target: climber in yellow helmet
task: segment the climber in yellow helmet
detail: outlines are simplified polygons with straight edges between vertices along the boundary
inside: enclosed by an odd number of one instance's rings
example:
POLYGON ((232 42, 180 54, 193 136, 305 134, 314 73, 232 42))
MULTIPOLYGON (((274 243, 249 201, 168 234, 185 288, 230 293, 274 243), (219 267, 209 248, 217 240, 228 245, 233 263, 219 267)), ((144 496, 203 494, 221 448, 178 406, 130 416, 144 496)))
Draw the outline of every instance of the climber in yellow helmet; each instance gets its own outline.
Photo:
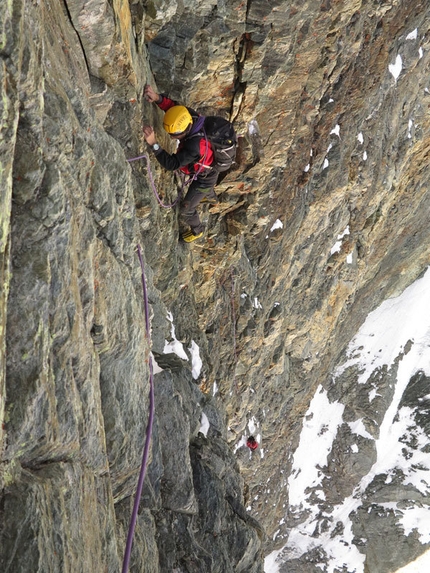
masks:
POLYGON ((191 242, 202 237, 204 229, 196 208, 203 199, 212 203, 217 203, 217 197, 214 190, 219 173, 213 164, 214 158, 212 146, 205 135, 203 128, 204 118, 191 109, 178 104, 166 96, 157 94, 150 85, 145 85, 144 96, 147 101, 155 103, 165 112, 163 123, 164 128, 169 135, 178 141, 178 147, 176 152, 171 154, 166 151, 157 143, 154 131, 151 126, 143 126, 143 133, 146 141, 152 148, 156 158, 162 167, 169 171, 180 170, 193 178, 180 207, 180 215, 190 229, 182 234, 183 241, 191 242))

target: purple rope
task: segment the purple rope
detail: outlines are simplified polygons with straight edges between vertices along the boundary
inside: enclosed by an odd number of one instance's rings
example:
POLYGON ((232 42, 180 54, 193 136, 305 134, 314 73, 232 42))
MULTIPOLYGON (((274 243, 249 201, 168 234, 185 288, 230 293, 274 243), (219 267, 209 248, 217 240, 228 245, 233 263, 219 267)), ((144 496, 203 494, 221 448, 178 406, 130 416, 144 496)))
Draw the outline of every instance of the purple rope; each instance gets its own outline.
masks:
MULTIPOLYGON (((122 573, 128 573, 132 546, 140 501, 146 472, 153 425, 154 415, 155 411, 154 402, 153 367, 151 355, 149 357, 150 383, 150 391, 149 396, 150 400, 149 411, 149 415, 146 432, 146 438, 140 472, 130 524, 129 528, 122 569, 122 573)), ((143 293, 145 313, 146 331, 149 347, 150 345, 149 308, 144 269, 144 266, 141 252, 140 245, 137 245, 137 250, 142 272, 142 279, 143 293)))
MULTIPOLYGON (((152 172, 150 166, 150 160, 148 154, 145 153, 144 155, 138 156, 134 158, 127 159, 128 162, 132 162, 143 158, 146 159, 147 167, 148 177, 150 181, 152 190, 160 206, 164 208, 173 208, 177 204, 180 199, 182 195, 182 189, 179 193, 175 201, 171 204, 164 204, 156 189, 155 183, 152 172)), ((188 184, 191 180, 190 181, 185 184, 188 184)))

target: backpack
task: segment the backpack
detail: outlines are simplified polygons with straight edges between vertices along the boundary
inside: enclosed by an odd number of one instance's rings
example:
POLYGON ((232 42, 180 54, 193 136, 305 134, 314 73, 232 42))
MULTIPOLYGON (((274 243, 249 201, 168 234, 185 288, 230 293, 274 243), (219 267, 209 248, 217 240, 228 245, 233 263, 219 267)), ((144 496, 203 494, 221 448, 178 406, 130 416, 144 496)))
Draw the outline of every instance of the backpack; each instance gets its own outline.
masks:
POLYGON ((214 161, 212 165, 217 171, 222 172, 227 171, 232 165, 235 160, 237 145, 237 136, 232 123, 225 119, 219 116, 209 116, 205 117, 203 130, 212 147, 214 155, 214 161))

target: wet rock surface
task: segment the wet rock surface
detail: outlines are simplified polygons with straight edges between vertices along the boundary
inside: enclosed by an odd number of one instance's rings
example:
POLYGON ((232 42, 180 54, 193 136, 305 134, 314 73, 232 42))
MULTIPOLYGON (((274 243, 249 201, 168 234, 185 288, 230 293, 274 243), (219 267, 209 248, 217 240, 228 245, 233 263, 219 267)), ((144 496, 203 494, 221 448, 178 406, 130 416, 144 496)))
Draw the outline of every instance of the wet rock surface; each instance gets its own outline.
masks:
MULTIPOLYGON (((217 2, 11 0, 0 5, 1 111, 0 343, 1 489, 1 571, 120 571, 145 436, 149 402, 149 341, 146 337, 138 243, 143 251, 151 317, 151 350, 162 372, 155 374, 156 414, 149 467, 138 518, 130 570, 150 572, 263 572, 263 555, 284 546, 289 533, 306 515, 289 510, 287 481, 306 411, 320 384, 331 402, 343 400, 343 417, 327 467, 326 501, 319 500, 321 536, 331 508, 350 494, 376 461, 375 442, 385 413, 391 403, 396 369, 378 370, 367 384, 358 384, 354 366, 333 381, 332 373, 345 359, 345 348, 370 312, 420 277, 429 263, 429 8, 425 2, 333 1, 217 2), (152 192, 146 160, 126 163, 146 150, 141 131, 142 122, 154 124, 160 144, 173 150, 162 130, 162 113, 141 98, 145 81, 204 112, 232 118, 240 136, 237 163, 218 185, 219 205, 201 207, 206 228, 204 240, 188 246, 178 242, 177 210, 160 208, 152 192), (260 447, 251 453, 242 442, 253 429, 259 436, 260 447), (203 369, 193 378, 192 341, 198 346, 203 369), (181 341, 187 359, 165 352, 165 344, 181 341), (352 435, 350 423, 363 418, 365 436, 352 435), (367 396, 377 385, 378 394, 370 404, 367 396)), ((354 518, 354 544, 364 556, 366 571, 382 573, 394 571, 423 552, 427 543, 398 526, 395 510, 380 503, 427 504, 425 495, 398 475, 386 484, 386 476, 376 476, 354 518)), ((428 435, 428 417, 422 401, 428 393, 428 377, 418 372, 408 385, 399 407, 414 409, 417 432, 404 446, 410 453, 420 449, 418 435, 428 435)), ((302 556, 285 550, 281 570, 319 572, 327 557, 317 547, 302 556)), ((150 153, 150 169, 165 203, 175 200, 180 182, 159 168, 150 153)))

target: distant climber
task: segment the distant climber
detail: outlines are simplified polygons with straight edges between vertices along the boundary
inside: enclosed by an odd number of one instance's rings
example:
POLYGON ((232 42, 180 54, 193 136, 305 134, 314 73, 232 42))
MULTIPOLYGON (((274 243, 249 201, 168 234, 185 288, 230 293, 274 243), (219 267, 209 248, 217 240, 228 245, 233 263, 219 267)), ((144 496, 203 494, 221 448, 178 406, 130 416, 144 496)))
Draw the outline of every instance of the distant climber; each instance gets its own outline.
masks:
POLYGON ((257 449, 258 445, 258 443, 255 439, 252 435, 248 437, 246 446, 252 450, 253 450, 257 449))
MULTIPOLYGON (((184 222, 190 229, 182 234, 182 239, 186 242, 191 242, 200 238, 203 234, 204 228, 196 208, 200 202, 218 203, 218 199, 214 190, 219 173, 230 166, 234 158, 227 156, 227 163, 223 166, 215 160, 215 151, 214 144, 209 141, 205 127, 205 118, 192 109, 179 104, 166 96, 157 94, 150 85, 145 85, 144 96, 147 101, 157 104, 165 113, 163 121, 164 128, 169 135, 178 141, 178 147, 176 153, 170 154, 157 143, 154 131, 151 126, 144 126, 143 131, 146 142, 152 147, 157 160, 163 168, 170 171, 179 170, 193 178, 186 194, 181 203, 180 214, 184 222)), ((234 131, 230 123, 225 120, 217 118, 232 130, 234 138, 229 153, 235 152, 236 141, 234 131)))

